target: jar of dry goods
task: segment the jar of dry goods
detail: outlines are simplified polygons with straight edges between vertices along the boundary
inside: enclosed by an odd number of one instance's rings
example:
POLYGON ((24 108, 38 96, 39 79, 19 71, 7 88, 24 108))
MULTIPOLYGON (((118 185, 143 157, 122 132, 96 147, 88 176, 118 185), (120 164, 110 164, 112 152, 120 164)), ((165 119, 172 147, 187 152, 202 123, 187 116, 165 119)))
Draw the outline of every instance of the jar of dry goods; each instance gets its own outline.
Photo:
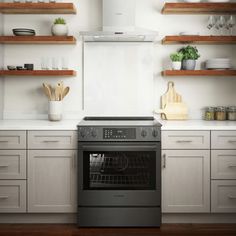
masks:
POLYGON ((213 107, 206 107, 205 110, 205 120, 211 121, 209 120, 214 120, 215 114, 215 108, 213 107))
POLYGON ((228 120, 232 121, 236 121, 236 106, 231 106, 229 107, 228 107, 227 111, 228 117, 227 115, 228 119, 228 120))
POLYGON ((226 120, 226 108, 221 106, 219 108, 218 106, 215 110, 215 119, 221 121, 226 120))

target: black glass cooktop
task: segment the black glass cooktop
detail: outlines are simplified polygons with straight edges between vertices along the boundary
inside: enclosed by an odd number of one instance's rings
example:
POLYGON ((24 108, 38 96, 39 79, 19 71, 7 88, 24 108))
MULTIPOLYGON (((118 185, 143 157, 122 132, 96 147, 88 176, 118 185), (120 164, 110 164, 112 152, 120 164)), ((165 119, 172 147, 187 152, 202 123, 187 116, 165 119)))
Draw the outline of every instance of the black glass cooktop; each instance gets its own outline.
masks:
POLYGON ((154 117, 144 116, 146 117, 84 117, 84 120, 87 121, 153 121, 154 119, 154 117))

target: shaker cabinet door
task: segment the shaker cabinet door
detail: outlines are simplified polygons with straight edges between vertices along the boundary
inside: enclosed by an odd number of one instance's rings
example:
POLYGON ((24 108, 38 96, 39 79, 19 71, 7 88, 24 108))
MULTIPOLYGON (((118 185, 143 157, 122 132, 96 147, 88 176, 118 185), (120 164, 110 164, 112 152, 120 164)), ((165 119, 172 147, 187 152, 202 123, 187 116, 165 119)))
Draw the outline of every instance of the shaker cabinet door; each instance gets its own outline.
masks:
POLYGON ((210 151, 206 150, 163 150, 162 156, 163 160, 162 167, 162 209, 164 213, 199 213, 210 212, 210 151))
POLYGON ((28 212, 61 213, 72 212, 76 212, 76 196, 77 192, 76 183, 76 171, 77 167, 76 152, 75 150, 32 150, 28 152, 28 212))

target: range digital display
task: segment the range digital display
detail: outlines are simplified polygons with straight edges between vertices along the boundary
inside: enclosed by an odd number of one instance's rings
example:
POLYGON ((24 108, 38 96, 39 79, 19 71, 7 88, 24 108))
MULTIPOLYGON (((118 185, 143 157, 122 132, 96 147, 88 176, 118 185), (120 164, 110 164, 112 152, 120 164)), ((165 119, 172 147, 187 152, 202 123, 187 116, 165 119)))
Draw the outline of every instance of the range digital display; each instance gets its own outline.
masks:
POLYGON ((134 128, 104 128, 103 131, 103 138, 106 139, 135 139, 136 137, 136 129, 134 128))

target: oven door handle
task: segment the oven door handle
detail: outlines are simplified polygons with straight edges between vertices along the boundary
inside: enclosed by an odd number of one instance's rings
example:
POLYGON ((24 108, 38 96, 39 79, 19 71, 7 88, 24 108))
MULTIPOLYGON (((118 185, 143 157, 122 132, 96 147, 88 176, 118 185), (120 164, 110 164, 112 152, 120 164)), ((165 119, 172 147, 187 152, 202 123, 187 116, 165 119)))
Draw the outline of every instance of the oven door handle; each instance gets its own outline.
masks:
POLYGON ((135 145, 129 146, 125 146, 107 145, 99 145, 95 146, 91 145, 85 145, 87 146, 82 146, 82 150, 85 151, 148 151, 152 150, 152 151, 157 149, 157 146, 155 145, 150 145, 134 146, 135 145))

